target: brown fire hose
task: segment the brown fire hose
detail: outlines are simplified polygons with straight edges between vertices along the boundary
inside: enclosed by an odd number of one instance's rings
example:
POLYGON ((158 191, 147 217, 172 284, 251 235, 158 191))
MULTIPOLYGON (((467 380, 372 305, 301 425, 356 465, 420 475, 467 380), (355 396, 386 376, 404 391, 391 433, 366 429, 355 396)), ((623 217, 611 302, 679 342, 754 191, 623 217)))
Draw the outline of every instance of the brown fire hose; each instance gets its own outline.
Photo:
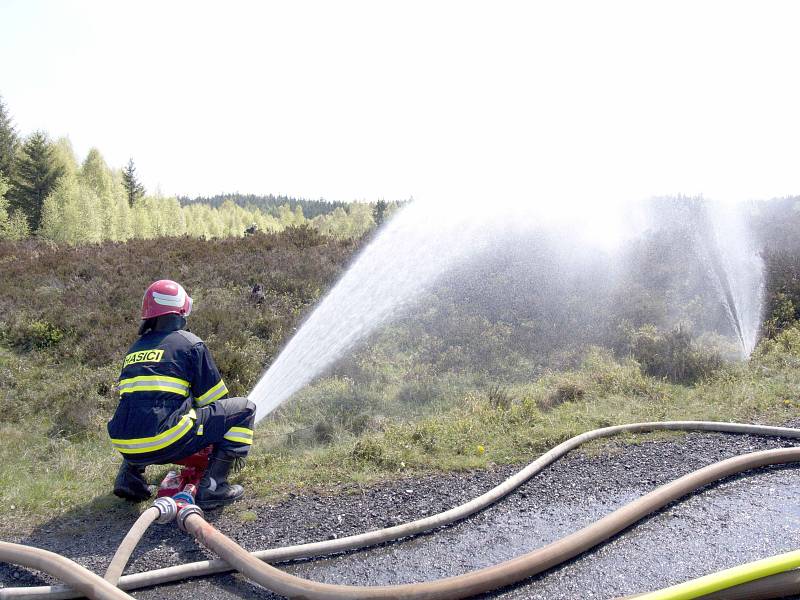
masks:
POLYGON ((99 576, 71 560, 57 554, 38 548, 4 542, 0 542, 0 561, 27 567, 45 572, 57 578, 90 598, 98 600, 134 600, 131 596, 99 576))
POLYGON ((422 583, 370 587, 338 585, 315 582, 291 575, 262 562, 210 525, 199 514, 189 514, 183 523, 184 528, 202 544, 219 555, 237 570, 261 585, 285 597, 313 600, 378 599, 426 600, 467 598, 519 582, 573 558, 615 535, 644 517, 689 493, 721 479, 749 470, 766 466, 800 461, 800 448, 793 447, 757 452, 728 459, 700 469, 662 486, 581 530, 524 555, 499 564, 460 575, 422 583))
POLYGON ((161 513, 157 507, 152 506, 145 510, 140 516, 126 535, 116 552, 104 575, 104 579, 116 586, 132 553, 145 533, 152 523, 159 519, 161 513))

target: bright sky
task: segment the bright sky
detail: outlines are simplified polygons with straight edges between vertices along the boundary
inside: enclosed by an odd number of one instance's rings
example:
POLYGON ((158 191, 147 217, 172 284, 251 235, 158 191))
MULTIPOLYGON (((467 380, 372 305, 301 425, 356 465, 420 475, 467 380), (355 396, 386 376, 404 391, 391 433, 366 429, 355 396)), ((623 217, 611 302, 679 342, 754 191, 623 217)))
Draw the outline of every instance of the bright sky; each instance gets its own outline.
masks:
POLYGON ((680 1, 436 2, 261 2, 0 0, 0 92, 23 135, 42 128, 54 137, 68 135, 81 158, 95 145, 112 166, 120 167, 132 156, 149 191, 158 186, 164 194, 270 193, 329 199, 480 198, 508 194, 524 199, 588 196, 599 199, 671 193, 702 194, 719 198, 800 194, 800 67, 799 4, 795 2, 680 1))

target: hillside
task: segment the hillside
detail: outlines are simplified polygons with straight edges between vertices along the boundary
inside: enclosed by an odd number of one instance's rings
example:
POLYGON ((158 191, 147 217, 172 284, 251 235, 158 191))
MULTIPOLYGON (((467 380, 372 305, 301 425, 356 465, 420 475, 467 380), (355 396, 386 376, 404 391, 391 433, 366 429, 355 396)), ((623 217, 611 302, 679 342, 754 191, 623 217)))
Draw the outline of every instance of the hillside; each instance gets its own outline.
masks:
MULTIPOLYGON (((545 297, 504 298, 499 288, 514 273, 499 262, 486 261, 477 272, 481 283, 465 296, 455 282, 464 272, 455 273, 421 299, 425 310, 408 313, 357 348, 260 426, 249 464, 239 477, 259 500, 309 486, 328 488, 344 482, 364 482, 444 470, 460 470, 527 461, 531 456, 580 431, 612 423, 686 418, 784 423, 800 415, 800 331, 794 325, 794 252, 774 253, 768 298, 783 298, 783 313, 763 316, 771 332, 747 363, 724 361, 719 346, 709 345, 684 328, 653 322, 661 304, 641 303, 666 281, 686 282, 660 269, 655 277, 639 258, 649 256, 662 265, 663 249, 673 247, 680 265, 681 248, 658 235, 637 247, 637 294, 603 308, 611 322, 629 323, 629 329, 599 328, 589 337, 577 335, 580 313, 572 311, 559 323, 563 334, 540 336, 537 312, 555 307, 545 297)), ((108 492, 120 459, 108 444, 104 425, 118 402, 114 388, 122 355, 135 337, 142 291, 153 279, 172 278, 181 282, 196 301, 189 327, 207 342, 233 394, 245 395, 312 307, 333 284, 363 243, 329 238, 306 226, 277 233, 206 241, 182 237, 71 247, 33 239, 0 243, 0 408, 4 416, 0 430, 6 442, 0 449, 0 504, 10 508, 0 527, 13 530, 41 520, 45 514, 124 506, 108 492)), ((583 305, 579 278, 569 284, 571 308, 583 305)), ((154 468, 147 475, 155 482, 165 470, 154 468)), ((685 315, 703 308, 695 298, 685 315)), ((718 322, 718 307, 709 314, 718 322)))

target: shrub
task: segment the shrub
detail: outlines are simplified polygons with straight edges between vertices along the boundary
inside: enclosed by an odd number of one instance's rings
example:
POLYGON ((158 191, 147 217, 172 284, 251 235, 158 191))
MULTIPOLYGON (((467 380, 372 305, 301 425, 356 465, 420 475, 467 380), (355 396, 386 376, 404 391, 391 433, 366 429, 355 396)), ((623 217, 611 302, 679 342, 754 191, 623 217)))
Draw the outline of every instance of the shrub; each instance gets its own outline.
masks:
POLYGON ((358 436, 369 430, 376 431, 381 428, 381 418, 379 414, 383 406, 384 398, 383 390, 366 382, 358 383, 347 377, 329 377, 303 389, 288 403, 279 409, 278 416, 285 422, 317 429, 315 437, 322 441, 335 437, 335 432, 339 431, 348 434, 358 436))
POLYGON ((288 227, 284 231, 284 236, 299 249, 305 248, 309 248, 323 244, 327 238, 321 234, 314 228, 306 224, 288 227))
POLYGON ((310 426, 291 431, 286 436, 288 446, 293 447, 297 447, 304 446, 314 441, 315 434, 314 427, 310 426))
POLYGON ((212 355, 232 395, 237 396, 245 395, 254 386, 262 372, 265 359, 263 347, 256 340, 249 340, 240 346, 230 340, 220 347, 213 339, 209 344, 212 349, 212 355))
POLYGON ((756 348, 751 359, 754 365, 761 367, 778 368, 787 367, 800 368, 800 326, 796 325, 782 331, 772 339, 764 339, 756 348))
POLYGON ((553 392, 537 401, 537 406, 544 412, 548 411, 566 402, 581 400, 584 398, 585 392, 583 386, 575 382, 569 381, 564 381, 557 384, 553 392))
POLYGON ((438 446, 439 433, 436 427, 429 421, 424 421, 413 426, 411 431, 410 438, 413 442, 422 448, 425 453, 429 454, 435 452, 438 446))
POLYGON ((722 366, 722 359, 718 351, 714 349, 698 347, 693 341, 691 333, 686 326, 680 325, 666 333, 649 324, 632 332, 629 340, 631 353, 646 374, 656 377, 663 378, 676 383, 693 383, 711 374, 722 366))
MULTIPOLYGON (((796 249, 793 251, 778 244, 778 248, 769 249, 765 254, 766 278, 764 316, 765 314, 764 333, 767 337, 775 337, 782 331, 792 326, 800 317, 800 257, 796 249)), ((798 213, 795 208, 794 213, 796 219, 798 213)))
POLYGON ((381 465, 384 461, 384 451, 382 446, 375 440, 369 438, 365 438, 356 442, 351 452, 351 457, 358 462, 371 463, 381 465))
POLYGON ((64 334, 56 327, 45 321, 35 321, 30 325, 29 334, 33 347, 40 349, 57 345, 62 339, 64 334))
POLYGON ((321 421, 315 425, 313 429, 315 442, 326 444, 331 442, 334 438, 335 429, 333 425, 325 421, 321 421))
POLYGON ((283 336, 283 325, 282 320, 277 314, 273 313, 257 317, 251 325, 251 330, 255 336, 263 340, 280 341, 283 336))
POLYGON ((776 292, 769 300, 768 313, 770 316, 764 323, 764 332, 767 338, 774 338, 797 321, 797 316, 800 312, 796 307, 792 298, 786 292, 776 292))
POLYGON ((62 341, 64 334, 59 328, 44 320, 34 320, 29 322, 25 322, 21 324, 12 331, 11 336, 11 344, 19 349, 29 351, 35 349, 40 349, 49 348, 57 345, 62 341))
POLYGON ((511 406, 513 399, 509 392, 508 388, 504 387, 499 384, 493 384, 487 391, 487 398, 491 407, 495 409, 508 410, 511 406))

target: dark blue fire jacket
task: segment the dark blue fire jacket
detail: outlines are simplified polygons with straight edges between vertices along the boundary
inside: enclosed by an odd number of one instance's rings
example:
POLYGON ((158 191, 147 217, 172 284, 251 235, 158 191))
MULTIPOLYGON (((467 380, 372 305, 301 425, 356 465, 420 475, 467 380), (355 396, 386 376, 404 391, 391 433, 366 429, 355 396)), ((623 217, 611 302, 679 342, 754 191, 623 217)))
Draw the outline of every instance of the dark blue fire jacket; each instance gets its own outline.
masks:
POLYGON ((228 396, 228 391, 208 350, 200 338, 189 332, 178 329, 165 330, 152 330, 144 334, 131 346, 125 359, 119 380, 120 403, 108 426, 108 432, 115 448, 124 455, 137 460, 146 459, 149 454, 180 447, 194 426, 196 410, 228 396))

